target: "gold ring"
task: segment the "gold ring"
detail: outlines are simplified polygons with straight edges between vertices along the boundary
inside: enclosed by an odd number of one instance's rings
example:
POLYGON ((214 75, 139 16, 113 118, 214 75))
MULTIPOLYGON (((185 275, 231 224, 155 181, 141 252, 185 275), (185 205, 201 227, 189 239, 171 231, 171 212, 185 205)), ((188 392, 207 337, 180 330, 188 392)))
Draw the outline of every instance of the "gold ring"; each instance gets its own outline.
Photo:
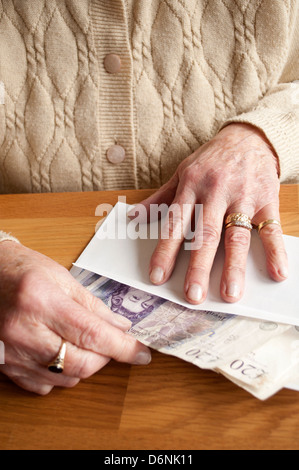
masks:
POLYGON ((270 224, 275 224, 280 226, 281 228, 281 224, 278 220, 274 219, 268 219, 260 223, 257 227, 258 232, 259 234, 261 230, 266 226, 270 224))
POLYGON ((66 352, 66 342, 63 340, 59 351, 58 354, 52 362, 48 365, 48 369, 50 372, 58 374, 63 373, 64 369, 64 363, 66 352))
POLYGON ((248 230, 252 230, 253 228, 253 224, 252 226, 251 220, 246 214, 240 213, 232 213, 227 216, 225 220, 225 229, 230 228, 228 227, 236 226, 248 229, 248 230))

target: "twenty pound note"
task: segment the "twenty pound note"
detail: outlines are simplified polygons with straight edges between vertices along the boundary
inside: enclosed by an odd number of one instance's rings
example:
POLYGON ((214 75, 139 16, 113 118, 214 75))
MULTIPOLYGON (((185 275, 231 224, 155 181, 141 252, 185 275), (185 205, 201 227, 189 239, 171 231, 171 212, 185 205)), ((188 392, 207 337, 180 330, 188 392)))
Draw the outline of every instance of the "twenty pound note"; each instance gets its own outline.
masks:
POLYGON ((232 381, 260 399, 267 399, 289 382, 298 366, 299 329, 283 324, 249 318, 218 312, 189 309, 148 293, 88 271, 73 267, 71 272, 78 281, 94 295, 102 300, 114 313, 125 316, 133 323, 129 333, 144 344, 160 352, 178 357, 201 368, 214 370, 221 373, 232 381), (279 364, 275 363, 277 355, 281 356, 279 364))

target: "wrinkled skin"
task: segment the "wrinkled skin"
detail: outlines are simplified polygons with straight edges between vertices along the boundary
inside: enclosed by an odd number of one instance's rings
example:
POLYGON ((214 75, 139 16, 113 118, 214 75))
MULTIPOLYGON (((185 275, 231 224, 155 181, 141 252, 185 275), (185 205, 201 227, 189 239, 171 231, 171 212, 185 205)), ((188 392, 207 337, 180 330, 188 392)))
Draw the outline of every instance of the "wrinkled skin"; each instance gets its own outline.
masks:
MULTIPOLYGON (((201 248, 191 251, 189 267, 186 274, 184 288, 186 299, 192 304, 200 304, 205 300, 208 291, 210 272, 220 240, 225 218, 228 214, 241 212, 249 216, 256 225, 268 219, 279 219, 279 164, 276 156, 265 136, 255 127, 245 124, 231 124, 223 129, 209 142, 198 149, 181 163, 173 177, 153 195, 140 203, 149 212, 151 204, 178 204, 180 208, 185 204, 203 204, 203 242, 201 248)), ((220 289, 222 298, 228 302, 235 302, 241 299, 244 292, 246 261, 248 253, 251 235, 249 230, 239 227, 231 227, 225 230, 225 260, 220 289)), ((188 222, 184 217, 179 220, 174 219, 169 239, 160 239, 151 259, 149 270, 151 281, 156 285, 162 284, 171 276, 182 241, 177 235, 188 222)), ((283 281, 288 275, 288 262, 283 242, 281 226, 272 224, 261 229, 260 235, 264 246, 269 274, 274 281, 283 281)), ((138 204, 128 216, 133 217, 140 213, 142 207, 138 204)))
POLYGON ((89 377, 106 365, 110 359, 135 364, 147 364, 150 360, 150 351, 126 333, 132 324, 126 319, 113 313, 98 299, 76 281, 66 269, 47 257, 12 241, 2 241, 0 246, 0 337, 5 346, 5 364, 0 366, 0 370, 21 387, 41 395, 47 395, 54 386, 73 387, 82 379, 89 377), (61 345, 61 337, 67 341, 67 349, 64 374, 59 375, 48 372, 47 365, 56 357, 61 345))
MULTIPOLYGON (((55 386, 71 387, 104 367, 110 359, 137 364, 147 364, 150 360, 149 350, 126 333, 130 326, 128 320, 114 314, 98 299, 77 283, 66 269, 44 256, 12 241, 0 242, 0 338, 5 344, 5 365, 0 365, 0 370, 24 389, 45 395, 55 386), (67 341, 65 372, 60 376, 47 371, 47 364, 53 360, 60 347, 62 337, 67 341)), ((220 239, 225 215, 235 212, 245 213, 257 224, 269 218, 279 219, 279 194, 278 161, 266 138, 251 125, 233 124, 226 127, 209 142, 201 147, 181 163, 172 179, 153 195, 141 204, 147 208, 154 204, 203 204, 203 243, 200 249, 191 251, 190 263, 185 279, 185 298, 192 304, 199 304, 205 299, 208 289, 210 272, 220 239)), ((242 297, 244 289, 245 269, 251 233, 244 228, 232 227, 225 231, 225 261, 220 289, 224 301, 235 302, 242 297)), ((268 225, 260 233, 265 250, 269 274, 276 281, 283 281, 287 276, 288 265, 280 227, 276 225, 268 225)), ((150 278, 156 285, 165 282, 171 275, 182 240, 170 239, 159 240, 150 264, 150 278)), ((133 212, 138 214, 138 205, 133 212)), ((178 221, 183 225, 188 221, 178 221)))

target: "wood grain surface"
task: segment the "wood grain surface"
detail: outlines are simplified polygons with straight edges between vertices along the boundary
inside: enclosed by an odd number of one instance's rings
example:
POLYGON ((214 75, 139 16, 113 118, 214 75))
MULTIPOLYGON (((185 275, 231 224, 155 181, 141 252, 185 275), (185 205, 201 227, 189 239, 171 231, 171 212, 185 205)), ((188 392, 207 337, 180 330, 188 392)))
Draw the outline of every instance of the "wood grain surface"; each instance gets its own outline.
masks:
MULTIPOLYGON (((284 389, 266 402, 261 402, 216 373, 202 370, 179 359, 153 351, 153 358, 150 366, 132 366, 111 361, 105 368, 72 389, 55 389, 47 397, 40 397, 22 390, 9 381, 4 375, 0 375, 0 449, 66 449, 145 450, 240 449, 299 449, 299 393, 284 389)), ((0 196, 0 228, 18 237, 24 244, 49 256, 69 269, 93 236, 99 217, 95 216, 97 206, 102 203, 116 204, 119 196, 125 196, 128 203, 135 203, 150 195, 151 191, 111 192, 21 195, 0 196)), ((299 186, 281 186, 281 219, 285 233, 299 237, 299 186)))

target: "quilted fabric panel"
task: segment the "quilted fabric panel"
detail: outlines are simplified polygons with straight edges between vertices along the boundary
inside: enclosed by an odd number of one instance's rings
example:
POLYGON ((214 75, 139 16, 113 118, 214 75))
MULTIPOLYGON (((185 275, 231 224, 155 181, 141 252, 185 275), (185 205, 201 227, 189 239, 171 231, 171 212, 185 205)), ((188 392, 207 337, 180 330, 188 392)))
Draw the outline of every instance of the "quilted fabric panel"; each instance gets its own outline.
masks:
POLYGON ((167 0, 163 1, 157 0, 127 0, 129 9, 134 19, 131 30, 137 99, 138 133, 138 146, 137 153, 141 186, 153 185, 157 187, 166 182, 181 161, 213 136, 227 119, 253 109, 257 103, 279 79, 281 64, 286 61, 287 54, 290 1, 275 2, 268 0, 239 1, 231 0, 167 0), (149 122, 154 123, 149 129, 149 122))
POLYGON ((89 18, 89 0, 72 1, 38 0, 4 0, 2 4, 0 24, 0 56, 1 76, 5 89, 5 130, 0 153, 1 177, 0 186, 1 192, 38 192, 97 189, 101 187, 100 176, 93 169, 96 165, 97 151, 99 147, 99 133, 96 115, 98 92, 98 78, 97 63, 94 51, 89 18))

